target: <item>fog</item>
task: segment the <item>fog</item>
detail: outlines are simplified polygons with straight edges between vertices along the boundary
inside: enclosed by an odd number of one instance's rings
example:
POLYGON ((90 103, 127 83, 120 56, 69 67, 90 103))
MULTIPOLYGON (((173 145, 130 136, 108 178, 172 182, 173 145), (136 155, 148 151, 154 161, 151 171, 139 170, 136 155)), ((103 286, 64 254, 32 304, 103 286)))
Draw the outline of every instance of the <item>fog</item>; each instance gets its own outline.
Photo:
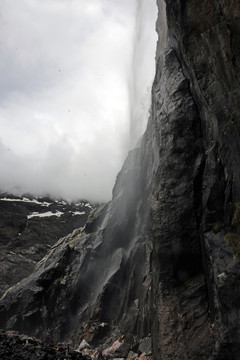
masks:
POLYGON ((147 122, 151 87, 154 74, 156 40, 155 23, 157 15, 155 0, 1 0, 0 15, 0 75, 1 79, 0 96, 0 190, 18 194, 28 192, 38 195, 48 194, 54 197, 62 197, 69 200, 84 199, 99 201, 109 201, 117 173, 120 169, 128 150, 135 145, 137 140, 143 132, 147 122))

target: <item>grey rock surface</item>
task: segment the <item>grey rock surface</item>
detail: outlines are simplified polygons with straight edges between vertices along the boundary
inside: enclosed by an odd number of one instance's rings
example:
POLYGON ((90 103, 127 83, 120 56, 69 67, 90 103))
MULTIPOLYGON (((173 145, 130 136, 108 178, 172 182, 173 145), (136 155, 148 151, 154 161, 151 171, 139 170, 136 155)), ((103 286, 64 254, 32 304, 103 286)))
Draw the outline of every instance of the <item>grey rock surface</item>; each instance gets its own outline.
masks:
POLYGON ((29 275, 33 272, 36 265, 46 254, 54 243, 61 237, 65 236, 75 229, 84 225, 94 205, 86 201, 78 201, 75 203, 68 202, 62 199, 58 200, 45 197, 37 198, 29 194, 22 196, 17 196, 5 193, 0 195, 0 275, 0 297, 10 287, 29 275))
MULTIPOLYGON (((240 165, 239 130, 240 108, 239 67, 240 3, 232 0, 194 1, 158 0, 159 14, 157 25, 159 37, 156 55, 156 75, 153 83, 151 113, 146 132, 139 147, 130 152, 117 178, 111 202, 92 213, 84 229, 75 232, 62 239, 51 250, 31 276, 7 292, 0 301, 0 315, 4 327, 18 330, 56 342, 66 338, 79 345, 83 338, 91 345, 110 347, 105 338, 119 339, 122 334, 130 339, 125 344, 142 344, 141 339, 151 336, 153 359, 173 360, 238 360, 240 351, 239 335, 240 273, 239 261, 240 253, 240 165)), ((118 357, 126 357, 127 352, 134 354, 139 350, 132 345, 118 357)))

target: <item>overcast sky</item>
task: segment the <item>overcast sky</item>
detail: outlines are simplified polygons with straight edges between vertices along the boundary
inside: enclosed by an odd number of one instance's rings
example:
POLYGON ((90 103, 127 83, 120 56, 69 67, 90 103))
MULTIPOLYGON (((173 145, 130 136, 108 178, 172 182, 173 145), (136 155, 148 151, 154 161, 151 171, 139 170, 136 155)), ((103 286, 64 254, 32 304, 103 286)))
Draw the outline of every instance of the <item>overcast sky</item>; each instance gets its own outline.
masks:
POLYGON ((39 195, 47 193, 69 199, 85 198, 90 200, 103 201, 109 200, 116 175, 120 169, 127 152, 141 134, 145 126, 148 115, 150 89, 154 74, 154 62, 156 42, 155 24, 157 13, 155 0, 0 0, 0 142, 0 190, 17 193, 30 192, 39 195))

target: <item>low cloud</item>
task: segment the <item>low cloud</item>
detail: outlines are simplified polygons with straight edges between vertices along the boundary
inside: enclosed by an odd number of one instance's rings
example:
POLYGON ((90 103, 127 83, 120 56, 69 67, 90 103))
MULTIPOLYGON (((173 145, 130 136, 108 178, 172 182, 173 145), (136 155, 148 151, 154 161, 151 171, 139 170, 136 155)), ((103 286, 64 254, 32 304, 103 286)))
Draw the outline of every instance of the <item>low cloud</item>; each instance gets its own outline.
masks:
MULTIPOLYGON (((131 96, 134 82, 133 66, 136 61, 136 52, 139 59, 149 50, 154 55, 156 36, 150 34, 150 27, 154 33, 155 19, 153 15, 156 6, 152 0, 151 16, 139 20, 139 8, 137 0, 128 1, 108 0, 50 0, 44 1, 32 0, 15 1, 13 6, 9 0, 2 0, 0 14, 0 27, 1 31, 0 50, 1 57, 0 72, 2 86, 0 92, 0 164, 1 168, 0 187, 3 191, 22 192, 32 192, 39 195, 47 193, 70 199, 85 198, 90 200, 105 201, 111 198, 111 193, 116 175, 132 142, 130 138, 130 132, 132 109, 138 107, 144 96, 131 96), (142 36, 146 48, 136 40, 136 19, 147 26, 148 39, 151 38, 151 43, 142 36)), ((146 93, 153 76, 154 59, 145 61, 151 70, 146 80, 140 81, 140 85, 146 93)), ((139 69, 138 76, 146 77, 144 69, 139 69)))

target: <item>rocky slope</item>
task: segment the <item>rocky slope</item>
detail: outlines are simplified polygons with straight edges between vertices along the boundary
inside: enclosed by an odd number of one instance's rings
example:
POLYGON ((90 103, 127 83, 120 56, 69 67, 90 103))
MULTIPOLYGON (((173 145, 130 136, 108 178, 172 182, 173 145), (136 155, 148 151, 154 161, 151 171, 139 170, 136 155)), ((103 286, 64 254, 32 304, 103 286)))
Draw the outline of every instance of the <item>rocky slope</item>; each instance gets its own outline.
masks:
POLYGON ((1 360, 30 360, 34 359, 45 360, 52 360, 57 359, 62 360, 66 359, 79 360, 87 360, 90 358, 83 356, 79 351, 72 351, 67 345, 63 344, 58 344, 54 346, 48 344, 44 344, 41 340, 28 336, 22 334, 20 335, 15 332, 11 331, 5 332, 0 330, 0 356, 1 360))
MULTIPOLYGON (((239 1, 219 0, 197 2, 193 0, 158 0, 159 14, 157 25, 159 37, 156 56, 156 76, 153 84, 151 114, 146 132, 139 147, 131 152, 117 178, 111 202, 92 213, 84 229, 62 239, 41 262, 34 273, 3 296, 0 303, 0 314, 4 328, 20 330, 53 341, 68 339, 77 346, 82 339, 88 339, 95 346, 107 347, 105 338, 117 330, 134 344, 141 338, 147 338, 152 344, 153 358, 164 360, 170 359, 189 360, 201 359, 232 360, 239 359, 240 348, 239 335, 240 271, 239 261, 240 251, 240 210, 239 87, 239 64, 240 6, 239 1), (106 329, 96 338, 89 336, 89 325, 107 323, 106 329)), ((121 357, 131 359, 128 352, 121 357)))
POLYGON ((0 270, 1 274, 0 283, 0 295, 10 287, 29 275, 34 270, 35 264, 44 257, 54 243, 61 237, 65 236, 75 229, 84 225, 93 206, 86 201, 80 201, 76 203, 72 203, 62 200, 55 200, 48 198, 35 198, 30 195, 20 196, 16 196, 8 194, 0 194, 0 270))

